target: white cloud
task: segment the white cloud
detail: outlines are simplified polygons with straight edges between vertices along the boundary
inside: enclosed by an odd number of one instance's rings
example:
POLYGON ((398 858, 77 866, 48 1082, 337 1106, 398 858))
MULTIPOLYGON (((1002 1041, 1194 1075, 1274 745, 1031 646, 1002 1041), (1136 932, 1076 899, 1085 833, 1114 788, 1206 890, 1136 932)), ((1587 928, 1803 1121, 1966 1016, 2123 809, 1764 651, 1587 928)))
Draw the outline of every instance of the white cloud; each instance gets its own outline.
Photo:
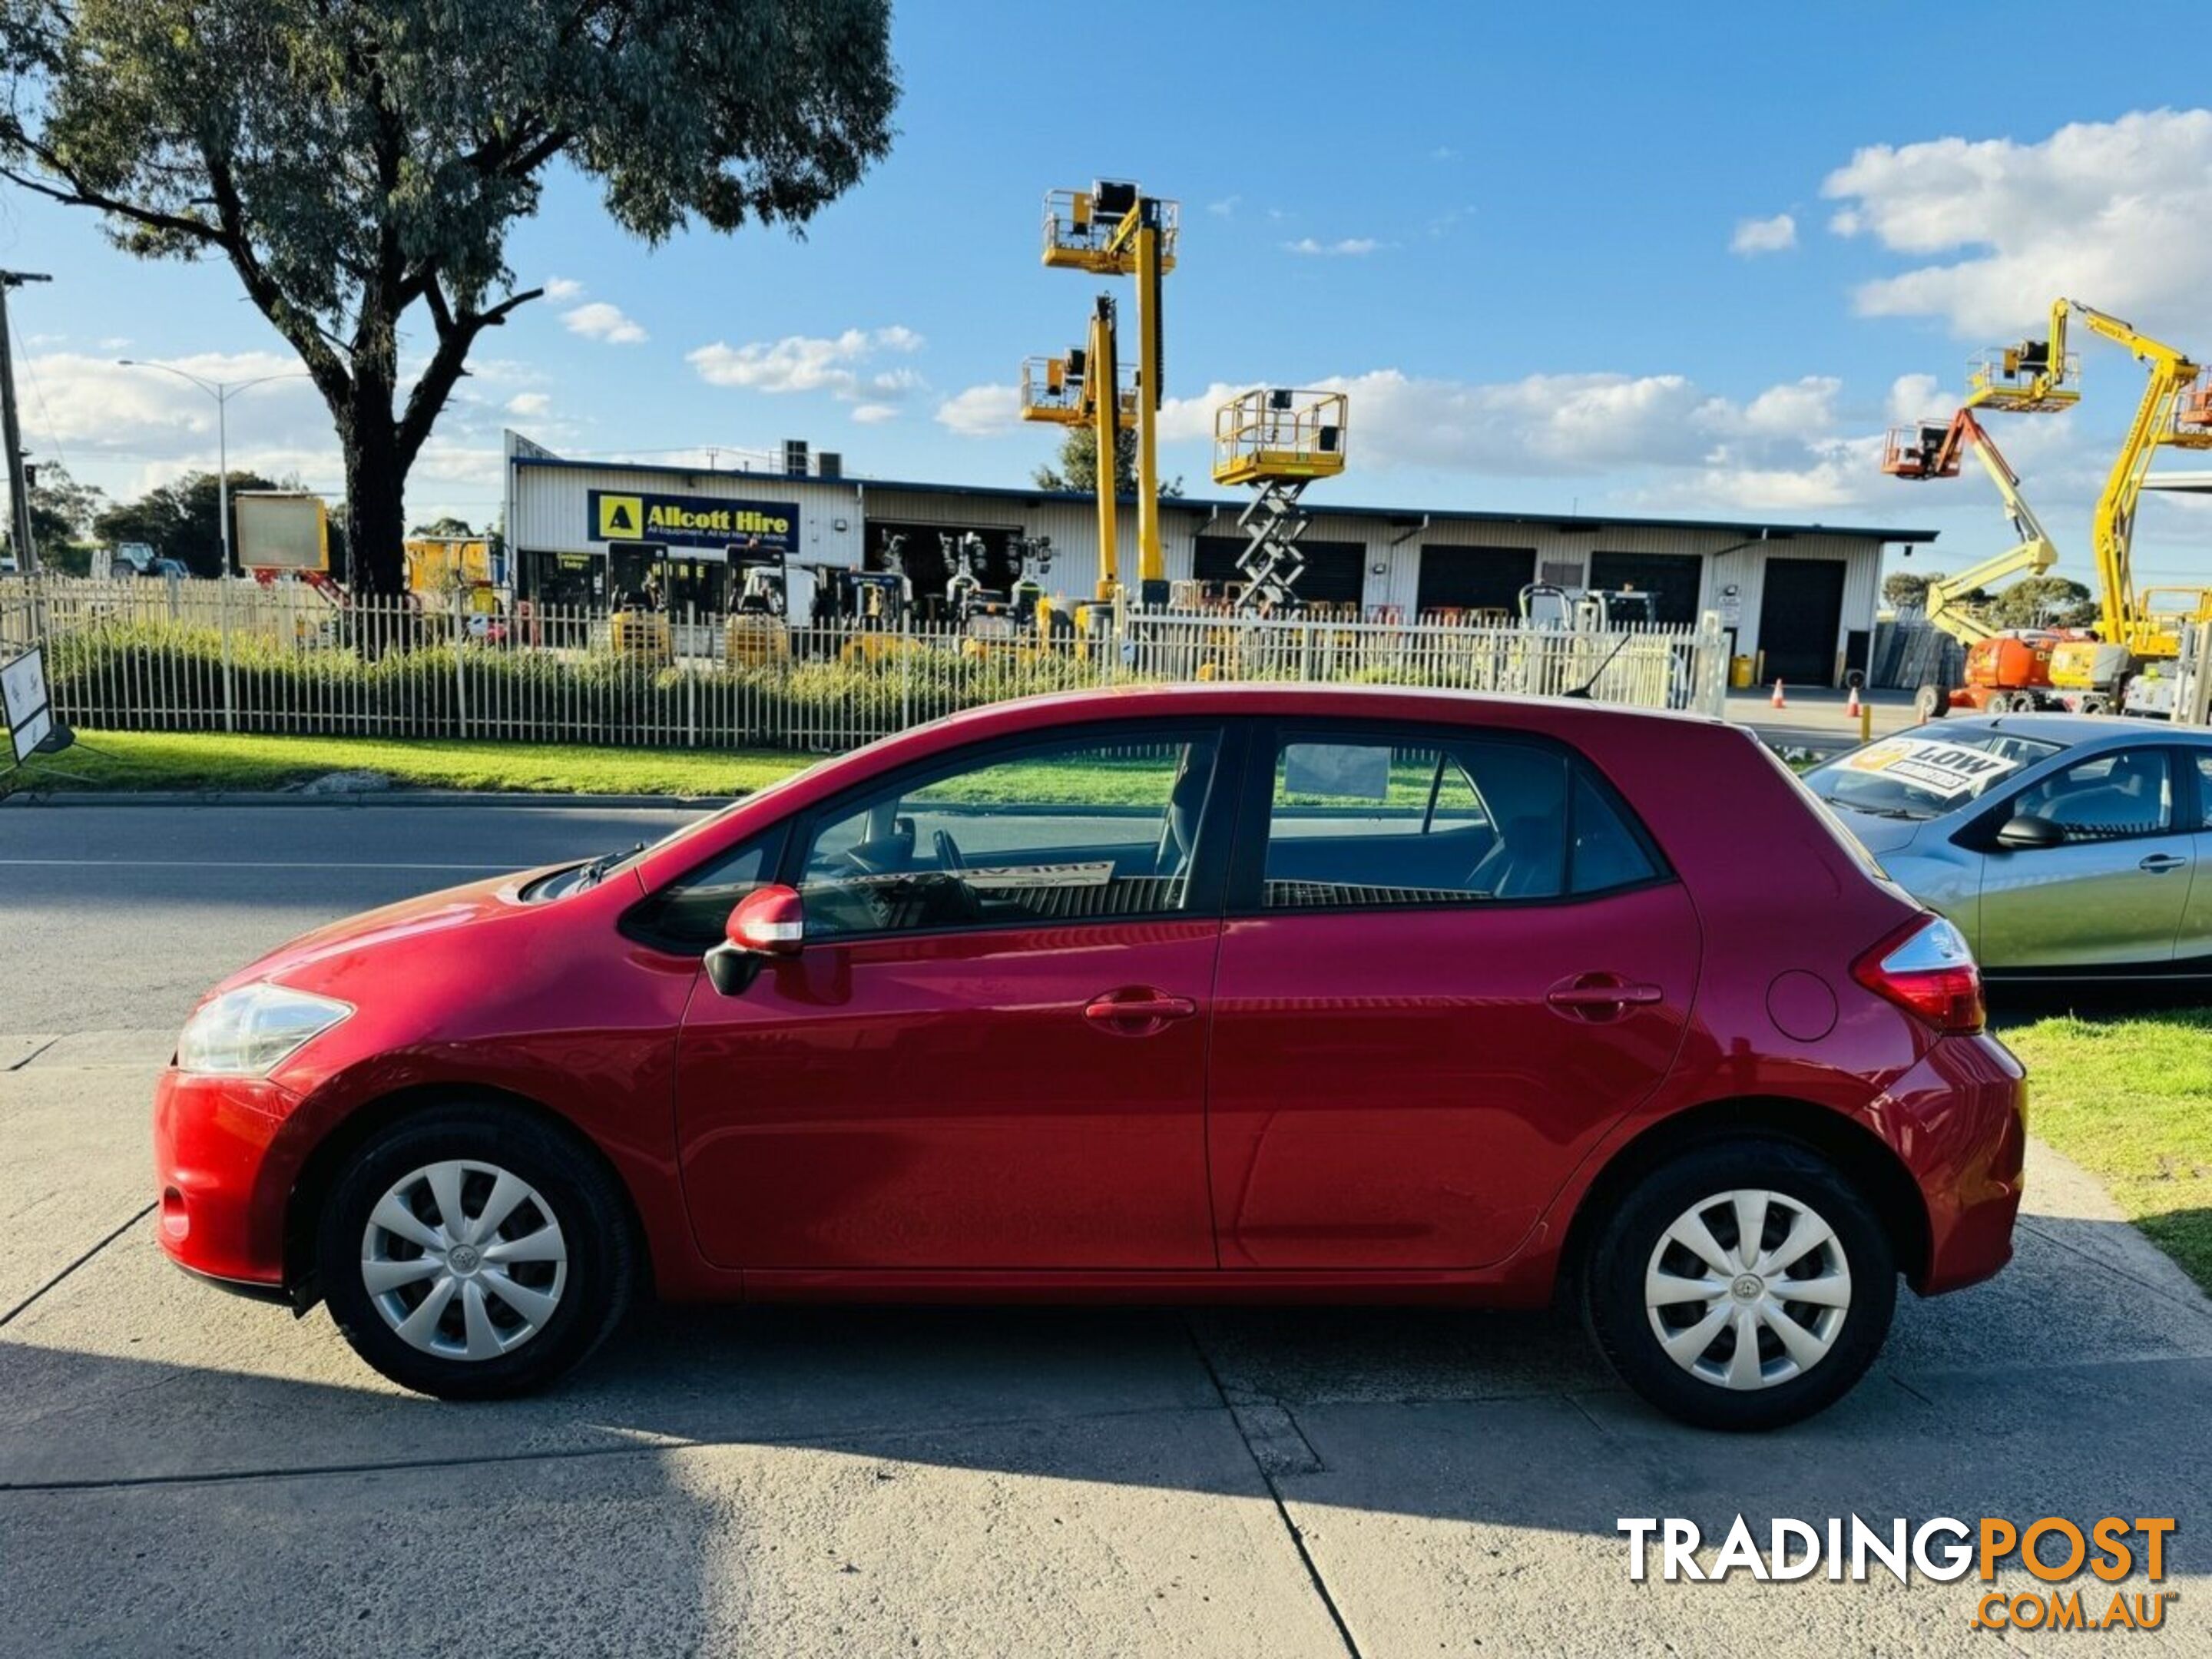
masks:
POLYGON ((1954 409, 1960 399, 1943 390, 1936 375, 1915 373, 1898 376, 1892 385, 1886 404, 1887 416, 1893 424, 1906 424, 1930 418, 1949 419, 1948 411, 1954 409))
POLYGON ((757 341, 734 347, 722 341, 693 349, 685 359, 708 383, 773 394, 825 391, 842 399, 879 403, 897 398, 925 384, 916 370, 903 367, 870 372, 866 367, 880 351, 911 355, 927 343, 918 331, 896 325, 874 330, 848 329, 836 337, 788 336, 775 341, 757 341))
POLYGON ((1285 251, 1304 256, 1364 256, 1375 251, 1382 245, 1376 239, 1364 237, 1341 239, 1326 243, 1310 236, 1283 243, 1285 251))
POLYGON ((99 347, 102 351, 115 352, 127 349, 132 343, 131 337, 115 335, 103 337, 98 342, 99 347))
POLYGON ((542 285, 545 297, 556 302, 561 302, 580 297, 584 291, 584 285, 577 280, 559 276, 547 278, 542 285))
POLYGON ((1924 143, 1864 148, 1824 181, 1823 196, 1840 204, 1830 223, 1838 234, 1871 236, 1886 249, 1928 262, 1857 289, 1855 302, 1863 314, 1941 317, 1966 338, 2013 338, 2037 326, 2059 294, 2120 313, 2152 329, 2198 325, 2203 290, 2212 279, 2212 110, 2134 112, 2111 122, 2069 124, 2038 143, 1947 137, 1924 143))
POLYGON ((1730 251, 1739 256, 1748 257, 1787 251, 1796 246, 1796 224, 1794 216, 1785 211, 1764 219, 1746 219, 1739 222, 1730 242, 1730 251))
POLYGON ((1233 194, 1226 198, 1208 204, 1207 211, 1216 216, 1225 217, 1233 216, 1242 200, 1240 196, 1233 194))
POLYGON ((1019 391, 1007 384, 988 384, 972 386, 940 402, 934 414, 934 420, 963 436, 988 436, 1006 432, 1019 422, 1019 391))
POLYGON ((879 424, 896 418, 900 411, 896 405, 879 403, 866 403, 855 406, 851 412, 851 420, 862 424, 879 424))
POLYGON ((542 416, 550 410, 552 401, 550 395, 541 392, 524 392, 517 394, 507 400, 503 407, 507 414, 526 418, 542 416))
POLYGON ((1456 149, 1448 145, 1440 145, 1432 149, 1429 153, 1429 158, 1431 161, 1443 162, 1457 159, 1460 153, 1456 149))
MULTIPOLYGON (((1608 477, 1617 480, 1623 499, 1678 510, 1819 509, 1882 500, 1879 430, 1854 429, 1843 413, 1844 387, 1832 377, 1812 376, 1770 386, 1743 401, 1717 395, 1680 374, 1542 374, 1502 383, 1415 377, 1385 369, 1310 382, 1316 387, 1345 391, 1351 406, 1351 462, 1363 471, 1406 468, 1489 477, 1608 477)), ((1187 398, 1170 398, 1163 411, 1163 437, 1172 441, 1201 441, 1211 434, 1213 409, 1246 387, 1220 383, 1187 398)))
POLYGON ((644 329, 613 304, 604 301, 590 301, 563 313, 562 320, 571 332, 612 344, 639 344, 649 337, 644 329))

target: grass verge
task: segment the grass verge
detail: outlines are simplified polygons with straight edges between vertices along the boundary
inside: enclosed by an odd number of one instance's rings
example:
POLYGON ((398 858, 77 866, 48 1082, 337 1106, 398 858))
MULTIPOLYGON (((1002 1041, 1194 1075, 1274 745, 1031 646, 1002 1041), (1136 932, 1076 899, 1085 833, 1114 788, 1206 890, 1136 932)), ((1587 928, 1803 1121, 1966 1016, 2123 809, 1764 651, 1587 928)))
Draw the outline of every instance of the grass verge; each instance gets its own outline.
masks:
POLYGON ((2131 1220, 2212 1293, 2212 1010, 2194 1008, 2110 1018, 2056 1016, 2004 1030, 2002 1038, 2029 1067, 2031 1131, 2100 1178, 2131 1220))
POLYGON ((86 732, 76 745, 58 755, 38 757, 15 782, 17 787, 54 791, 251 791, 283 789, 334 771, 361 769, 387 775, 397 787, 495 791, 678 795, 720 799, 765 787, 811 763, 817 757, 774 750, 709 751, 602 748, 571 745, 212 733, 86 732))

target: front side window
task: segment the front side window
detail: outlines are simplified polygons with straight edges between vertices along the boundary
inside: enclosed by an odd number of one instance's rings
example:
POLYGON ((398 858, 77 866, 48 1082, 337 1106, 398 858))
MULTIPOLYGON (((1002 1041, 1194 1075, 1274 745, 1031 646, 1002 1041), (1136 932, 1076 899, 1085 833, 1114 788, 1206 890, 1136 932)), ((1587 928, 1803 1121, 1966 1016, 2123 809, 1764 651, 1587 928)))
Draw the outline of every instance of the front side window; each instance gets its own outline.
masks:
POLYGON ((2173 824, 2172 793, 2166 752, 2159 748, 2142 747, 2108 751, 2068 766, 2021 791, 2011 805, 2012 815, 2041 818, 2058 826, 2069 843, 2100 842, 2166 833, 2173 824))
POLYGON ((769 878, 769 854, 778 836, 759 836, 726 852, 660 890, 632 912, 629 927, 652 941, 685 950, 704 951, 722 942, 729 915, 738 902, 769 878))
POLYGON ((1477 741, 1420 744, 1376 738, 1292 736, 1278 745, 1271 796, 1263 882, 1265 907, 1297 908, 1443 904, 1551 898, 1567 891, 1567 760, 1551 750, 1477 741))
POLYGON ((1102 736, 993 751, 972 764, 883 790, 817 818, 804 851, 799 881, 810 938, 966 927, 1115 919, 1175 913, 1185 908, 1204 808, 1218 754, 1218 734, 1210 730, 1180 735, 1102 736))

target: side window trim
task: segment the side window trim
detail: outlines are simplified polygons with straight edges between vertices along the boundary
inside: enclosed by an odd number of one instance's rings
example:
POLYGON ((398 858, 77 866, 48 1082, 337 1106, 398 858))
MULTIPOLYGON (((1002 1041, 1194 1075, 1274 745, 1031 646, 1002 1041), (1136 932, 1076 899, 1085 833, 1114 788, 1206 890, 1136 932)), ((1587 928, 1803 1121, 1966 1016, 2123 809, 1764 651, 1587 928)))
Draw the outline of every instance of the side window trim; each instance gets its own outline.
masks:
MULTIPOLYGON (((799 885, 808 851, 821 827, 867 799, 896 788, 902 794, 945 777, 1016 757, 1026 751, 1083 742, 1140 741, 1148 737, 1187 738, 1211 732, 1217 739, 1215 771, 1200 821, 1198 853, 1186 883, 1185 904, 1172 919, 1209 920, 1222 915, 1229 844, 1236 823, 1236 790, 1226 786, 1243 766, 1244 721, 1232 718, 1188 716, 1120 721, 1083 721, 985 739, 875 776, 787 817, 774 879, 792 887, 799 885)), ((838 945, 1012 931, 1046 927, 1056 929, 1122 925, 1162 917, 1138 916, 971 922, 951 926, 842 933, 823 943, 838 945)))
POLYGON ((1249 719, 1242 786, 1236 793, 1237 809, 1235 841, 1225 892, 1225 915, 1236 918, 1352 914, 1425 914, 1439 909, 1477 912, 1493 908, 1531 908, 1590 902, 1680 879, 1640 817, 1599 769, 1571 744, 1547 736, 1503 728, 1334 716, 1295 719, 1266 716, 1249 719), (1559 756, 1567 766, 1563 805, 1563 831, 1568 840, 1562 892, 1547 897, 1492 900, 1480 906, 1428 905, 1271 907, 1265 902, 1265 872, 1277 759, 1285 733, 1337 736, 1351 741, 1388 742, 1394 745, 1434 744, 1442 751, 1455 743, 1489 743, 1522 746, 1559 756), (1574 785, 1583 781, 1602 798, 1650 864, 1653 874, 1643 879, 1586 893, 1573 890, 1574 785))

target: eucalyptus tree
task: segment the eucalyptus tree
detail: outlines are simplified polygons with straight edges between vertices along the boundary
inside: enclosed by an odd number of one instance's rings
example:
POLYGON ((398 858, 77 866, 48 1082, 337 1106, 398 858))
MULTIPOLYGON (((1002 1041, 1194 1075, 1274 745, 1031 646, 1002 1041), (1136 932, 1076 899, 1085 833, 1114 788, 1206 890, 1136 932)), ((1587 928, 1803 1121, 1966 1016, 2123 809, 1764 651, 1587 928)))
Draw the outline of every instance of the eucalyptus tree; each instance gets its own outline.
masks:
POLYGON ((726 233, 754 221, 799 229, 888 152, 898 86, 889 49, 889 0, 0 0, 0 173, 27 190, 99 213, 118 246, 143 258, 227 260, 248 297, 298 354, 329 409, 344 457, 349 535, 358 586, 388 593, 401 588, 404 485, 480 337, 544 291, 518 285, 504 252, 509 231, 539 207, 548 169, 566 165, 597 185, 608 216, 628 234, 657 243, 694 222, 726 233))

